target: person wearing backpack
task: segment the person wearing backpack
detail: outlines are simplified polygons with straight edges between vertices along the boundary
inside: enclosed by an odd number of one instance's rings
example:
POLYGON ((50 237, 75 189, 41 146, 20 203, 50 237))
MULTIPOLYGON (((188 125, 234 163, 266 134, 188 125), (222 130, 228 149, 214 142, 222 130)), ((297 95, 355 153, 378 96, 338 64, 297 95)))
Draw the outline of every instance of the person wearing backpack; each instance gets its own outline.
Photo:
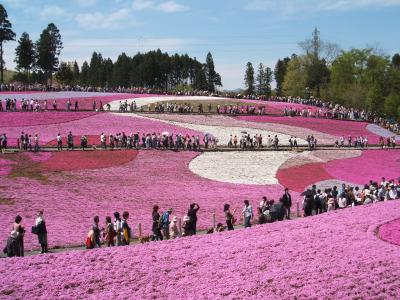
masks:
POLYGON ((114 223, 114 228, 116 239, 116 246, 121 246, 122 244, 122 231, 121 224, 122 220, 121 220, 119 212, 114 212, 114 218, 115 216, 114 223))
POLYGON ((162 214, 160 221, 161 226, 162 230, 162 232, 164 239, 168 240, 170 238, 170 234, 169 229, 170 222, 169 218, 172 213, 172 208, 169 208, 167 211, 162 214))
POLYGON ((131 229, 129 226, 127 221, 129 217, 129 212, 125 211, 124 213, 123 211, 123 218, 121 222, 121 239, 122 245, 129 245, 131 236, 132 236, 131 229))

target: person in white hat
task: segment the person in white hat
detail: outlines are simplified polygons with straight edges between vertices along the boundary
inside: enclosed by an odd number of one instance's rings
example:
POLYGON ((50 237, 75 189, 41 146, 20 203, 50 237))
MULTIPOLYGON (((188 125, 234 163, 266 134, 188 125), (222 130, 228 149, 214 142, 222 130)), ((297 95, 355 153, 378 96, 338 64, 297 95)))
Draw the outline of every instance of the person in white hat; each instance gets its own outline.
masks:
POLYGON ((178 220, 177 216, 174 216, 170 225, 170 230, 169 228, 170 234, 170 238, 173 239, 178 238, 180 235, 177 223, 178 221, 178 220))

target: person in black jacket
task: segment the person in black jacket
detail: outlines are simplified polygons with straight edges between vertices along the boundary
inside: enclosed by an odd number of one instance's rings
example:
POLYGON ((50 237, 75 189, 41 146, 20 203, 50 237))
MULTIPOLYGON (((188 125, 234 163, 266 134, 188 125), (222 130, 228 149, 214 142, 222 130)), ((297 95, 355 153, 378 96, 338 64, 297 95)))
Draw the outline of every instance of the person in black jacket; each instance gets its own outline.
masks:
POLYGON ((47 253, 48 252, 47 233, 46 224, 43 216, 43 212, 42 210, 38 212, 38 215, 36 219, 36 231, 38 236, 38 240, 41 247, 41 254, 47 253))
POLYGON ((190 207, 188 211, 187 216, 190 218, 189 223, 189 235, 196 235, 197 219, 197 212, 200 208, 198 204, 197 203, 194 203, 190 204, 190 207))
POLYGON ((288 219, 290 219, 290 212, 292 204, 291 196, 289 192, 288 188, 285 188, 284 194, 283 195, 280 200, 282 203, 284 207, 285 211, 285 217, 288 219))
POLYGON ((153 207, 152 218, 153 223, 152 226, 152 233, 153 231, 152 241, 163 240, 163 236, 162 236, 161 232, 160 215, 158 211, 160 206, 156 205, 153 207))

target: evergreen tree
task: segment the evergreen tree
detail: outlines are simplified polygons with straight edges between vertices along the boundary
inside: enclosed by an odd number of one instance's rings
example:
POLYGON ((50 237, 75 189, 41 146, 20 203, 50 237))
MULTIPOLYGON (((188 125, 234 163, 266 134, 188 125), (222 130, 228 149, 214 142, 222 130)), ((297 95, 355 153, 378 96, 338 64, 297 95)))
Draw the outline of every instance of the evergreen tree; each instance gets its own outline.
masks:
POLYGON ((264 86, 265 73, 264 66, 261 62, 258 67, 257 77, 256 78, 257 83, 256 86, 257 94, 259 95, 263 95, 264 93, 264 86))
POLYGON ((37 65, 46 75, 46 79, 50 79, 50 87, 52 84, 52 80, 53 72, 57 70, 59 64, 59 60, 58 58, 60 54, 62 49, 62 45, 61 36, 59 31, 55 24, 51 23, 42 31, 39 39, 36 43, 37 53, 38 54, 37 65))
POLYGON ((221 77, 215 70, 214 62, 212 56, 210 52, 208 52, 206 59, 206 65, 205 69, 208 86, 208 91, 213 92, 215 91, 216 86, 222 86, 221 79, 221 77))
POLYGON ((208 86, 208 84, 206 74, 206 66, 199 63, 198 63, 195 68, 194 82, 193 85, 194 89, 201 91, 207 90, 208 86))
POLYGON ((286 73, 288 62, 289 64, 290 59, 291 58, 287 57, 282 60, 279 59, 275 65, 274 76, 276 83, 276 95, 278 96, 282 96, 283 88, 283 84, 286 73))
POLYGON ((82 65, 79 80, 80 85, 83 86, 88 86, 89 84, 89 65, 86 60, 82 65))
POLYGON ((245 77, 244 78, 246 90, 246 94, 249 95, 253 95, 255 91, 255 86, 254 88, 255 83, 254 76, 254 70, 253 66, 251 62, 248 62, 246 65, 245 77))
POLYGON ((65 62, 61 62, 55 77, 61 84, 70 86, 71 85, 72 85, 74 79, 72 70, 71 65, 65 62))
POLYGON ((271 95, 271 86, 272 78, 273 74, 271 69, 268 66, 266 69, 262 63, 260 63, 258 69, 257 77, 256 79, 257 83, 256 87, 257 91, 257 94, 261 96, 261 95, 267 97, 265 98, 269 98, 271 95))
POLYGON ((393 55, 392 60, 392 64, 394 68, 400 70, 400 54, 397 53, 393 55))
POLYGON ((73 82, 76 86, 77 85, 79 84, 80 76, 80 71, 78 63, 75 61, 74 61, 72 70, 73 76, 73 82))
POLYGON ((0 4, 0 82, 3 83, 4 81, 3 72, 4 74, 4 69, 3 48, 3 43, 15 40, 15 34, 12 30, 12 25, 10 21, 8 19, 8 15, 6 10, 2 4, 0 4))
POLYGON ((113 66, 113 75, 112 80, 109 84, 114 84, 115 86, 128 87, 130 83, 129 77, 131 64, 130 59, 125 53, 122 53, 122 54, 118 56, 117 60, 113 66))
POLYGON ((24 32, 18 41, 18 45, 15 51, 16 56, 14 62, 15 60, 17 70, 19 71, 23 70, 27 82, 29 82, 29 74, 35 63, 36 53, 34 44, 30 38, 28 33, 24 32))

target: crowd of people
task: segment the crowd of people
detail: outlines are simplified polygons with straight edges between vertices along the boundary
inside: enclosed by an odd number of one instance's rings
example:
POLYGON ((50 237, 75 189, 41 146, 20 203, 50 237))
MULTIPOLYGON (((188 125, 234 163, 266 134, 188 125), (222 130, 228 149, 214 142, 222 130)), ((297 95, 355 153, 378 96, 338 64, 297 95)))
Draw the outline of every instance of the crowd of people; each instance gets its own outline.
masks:
MULTIPOLYGON (((302 193, 303 198, 302 202, 303 216, 307 217, 339 209, 361 205, 371 204, 376 202, 400 199, 400 177, 396 183, 394 179, 386 180, 383 176, 379 184, 371 180, 362 187, 343 184, 339 187, 335 186, 331 188, 319 189, 314 185, 302 193)), ((284 192, 277 202, 264 196, 254 210, 249 200, 244 200, 244 205, 237 217, 237 209, 231 209, 231 205, 226 202, 223 206, 223 211, 225 218, 224 222, 217 222, 205 232, 210 233, 234 230, 241 220, 245 229, 255 224, 262 224, 291 219, 292 211, 292 197, 287 187, 284 192)), ((173 214, 173 208, 169 208, 161 213, 159 205, 154 205, 151 213, 152 227, 152 234, 146 238, 140 231, 136 236, 142 242, 168 240, 197 234, 197 223, 200 206, 196 203, 191 203, 187 212, 182 219, 173 214)), ((114 212, 114 220, 108 215, 104 221, 104 226, 100 226, 100 219, 97 215, 93 219, 93 224, 90 228, 85 241, 85 248, 90 249, 101 247, 104 245, 108 247, 129 245, 134 237, 132 229, 128 222, 130 212, 124 211, 121 218, 120 212, 114 212)), ((26 231, 21 216, 17 215, 3 252, 9 257, 16 256, 24 256, 24 238, 26 231)), ((37 236, 41 249, 40 253, 48 253, 47 231, 43 211, 42 209, 38 214, 31 232, 37 236)))
POLYGON ((387 180, 383 176, 380 183, 371 180, 361 188, 358 186, 355 187, 343 184, 339 187, 335 186, 321 190, 314 185, 309 189, 304 192, 303 204, 304 216, 309 216, 337 209, 341 209, 354 206, 373 203, 383 201, 398 199, 400 198, 400 177, 396 184, 395 179, 387 180))
MULTIPOLYGON (((79 144, 76 146, 74 137, 71 130, 66 137, 66 146, 64 140, 59 132, 56 137, 57 150, 61 151, 65 149, 70 150, 79 149, 84 150, 90 148, 95 149, 99 146, 103 150, 126 149, 160 149, 183 150, 216 149, 219 142, 218 138, 209 133, 205 133, 201 139, 200 135, 176 134, 167 132, 159 133, 132 133, 128 135, 124 132, 120 133, 106 135, 102 132, 99 137, 99 142, 89 146, 89 139, 87 135, 81 135, 79 139, 79 144)), ((230 134, 229 137, 227 147, 235 149, 259 149, 264 147, 277 150, 280 146, 280 141, 277 135, 269 135, 265 138, 260 134, 251 135, 244 131, 241 136, 230 134)), ((20 136, 17 140, 17 148, 22 151, 31 151, 36 152, 40 151, 39 137, 39 133, 31 134, 22 131, 20 136)), ((343 136, 334 141, 334 146, 340 148, 346 147, 365 148, 369 147, 368 137, 361 136, 355 137, 350 136, 346 138, 343 136)), ((396 138, 393 136, 385 139, 382 136, 379 140, 379 146, 383 149, 396 148, 396 138)), ((309 151, 316 150, 317 146, 317 139, 312 135, 308 135, 305 139, 307 143, 307 147, 309 151)), ((288 140, 288 145, 291 150, 297 150, 299 146, 297 136, 291 136, 288 140)), ((8 148, 8 138, 6 132, 0 135, 0 151, 8 148)))
MULTIPOLYGON (((242 135, 239 139, 237 135, 229 135, 228 148, 252 149, 257 148, 263 148, 264 146, 268 148, 278 149, 279 145, 279 139, 277 135, 272 136, 268 135, 266 139, 265 144, 263 144, 263 139, 262 134, 256 134, 252 137, 246 132, 242 132, 242 135)), ((289 140, 290 148, 298 147, 297 142, 297 138, 292 136, 289 140)))

